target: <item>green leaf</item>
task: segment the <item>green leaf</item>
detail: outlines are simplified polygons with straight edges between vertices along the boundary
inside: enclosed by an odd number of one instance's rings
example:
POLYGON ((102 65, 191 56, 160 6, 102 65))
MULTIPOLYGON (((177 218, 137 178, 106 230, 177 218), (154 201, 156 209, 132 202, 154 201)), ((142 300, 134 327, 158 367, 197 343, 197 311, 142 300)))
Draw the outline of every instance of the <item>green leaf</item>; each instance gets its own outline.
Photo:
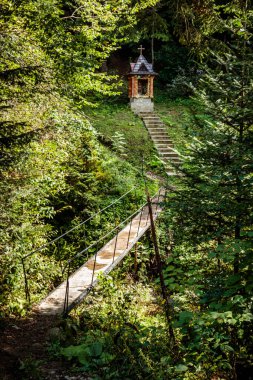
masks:
POLYGON ((186 365, 180 364, 175 367, 176 372, 184 372, 188 370, 188 367, 186 365))
POLYGON ((103 345, 100 341, 96 341, 98 342, 95 342, 89 346, 89 350, 92 357, 97 357, 101 356, 103 349, 103 345))

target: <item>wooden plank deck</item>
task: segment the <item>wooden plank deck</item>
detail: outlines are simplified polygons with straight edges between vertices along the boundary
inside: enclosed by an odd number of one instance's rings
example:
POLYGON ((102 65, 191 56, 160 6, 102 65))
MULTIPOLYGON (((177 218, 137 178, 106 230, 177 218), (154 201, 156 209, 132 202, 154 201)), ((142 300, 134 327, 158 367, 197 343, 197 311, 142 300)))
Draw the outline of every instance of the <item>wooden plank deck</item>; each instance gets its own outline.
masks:
MULTIPOLYGON (((136 243, 150 227, 150 219, 148 210, 148 206, 145 206, 142 211, 135 216, 126 227, 125 227, 106 244, 92 257, 69 277, 69 286, 68 305, 67 310, 68 312, 81 302, 88 294, 91 289, 95 286, 98 281, 98 274, 102 273, 106 275, 116 266, 133 247, 136 243), (93 270, 95 264, 94 277, 93 274, 93 270)), ((66 280, 54 290, 39 304, 35 307, 35 311, 42 314, 54 315, 64 313, 64 303, 66 291, 66 280)), ((163 208, 158 203, 158 198, 157 197, 152 200, 153 219, 157 219, 163 208)), ((162 192, 159 199, 159 203, 164 199, 164 192, 162 192)))

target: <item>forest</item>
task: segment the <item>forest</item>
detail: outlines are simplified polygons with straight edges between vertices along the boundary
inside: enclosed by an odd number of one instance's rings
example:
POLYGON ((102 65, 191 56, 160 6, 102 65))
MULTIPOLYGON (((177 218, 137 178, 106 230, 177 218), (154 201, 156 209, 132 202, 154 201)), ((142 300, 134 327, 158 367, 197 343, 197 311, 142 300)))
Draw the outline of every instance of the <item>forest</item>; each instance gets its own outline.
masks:
POLYGON ((0 326, 0 380, 54 379, 135 380, 252 380, 253 348, 253 88, 253 4, 251 0, 0 0, 0 326), (118 226, 161 188, 167 191, 161 205, 163 211, 156 221, 154 230, 148 230, 119 265, 107 275, 99 275, 97 284, 83 301, 67 315, 43 317, 35 312, 37 304, 66 279, 66 270, 73 272, 101 248, 96 242, 118 226), (158 74, 155 78, 154 99, 155 114, 161 119, 180 159, 177 175, 169 176, 140 117, 132 112, 129 105, 127 76, 131 65, 139 56, 139 44, 145 47, 143 54, 158 74), (88 247, 92 247, 85 256, 76 254, 88 247))

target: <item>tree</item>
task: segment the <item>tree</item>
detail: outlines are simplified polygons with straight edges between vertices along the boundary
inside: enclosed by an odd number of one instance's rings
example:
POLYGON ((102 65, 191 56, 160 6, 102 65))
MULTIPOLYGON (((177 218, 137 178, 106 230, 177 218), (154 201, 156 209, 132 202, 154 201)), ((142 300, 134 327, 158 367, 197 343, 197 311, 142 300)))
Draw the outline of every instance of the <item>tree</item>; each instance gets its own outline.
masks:
POLYGON ((229 35, 229 39, 222 50, 215 51, 211 50, 208 65, 202 66, 203 73, 196 90, 197 99, 198 103, 207 116, 206 120, 198 114, 196 118, 196 126, 193 132, 195 136, 188 146, 185 169, 186 178, 182 180, 186 183, 186 189, 182 191, 183 197, 189 199, 193 196, 192 201, 197 200, 192 210, 203 214, 206 225, 200 217, 197 236, 203 238, 209 234, 212 238, 215 232, 220 239, 233 235, 234 240, 241 239, 242 230, 250 227, 252 222, 251 218, 252 212, 251 204, 252 196, 252 166, 251 162, 252 154, 252 108, 253 96, 251 83, 253 75, 251 43, 251 33, 252 13, 238 7, 223 6, 222 10, 226 13, 234 12, 234 17, 224 21, 224 31, 229 35))
MULTIPOLYGON (((220 32, 216 50, 210 44, 208 60, 200 66, 202 71, 196 91, 195 125, 189 129, 183 168, 183 176, 170 204, 172 208, 172 217, 177 243, 190 246, 193 255, 197 256, 202 252, 202 262, 194 270, 196 283, 200 281, 201 271, 211 258, 213 262, 208 275, 202 279, 201 294, 200 298, 203 315, 197 317, 203 321, 211 317, 213 311, 229 312, 233 315, 235 328, 227 326, 225 330, 234 354, 230 358, 231 378, 236 378, 235 369, 238 360, 244 361, 245 357, 241 356, 241 350, 245 350, 248 359, 252 343, 246 331, 250 331, 248 316, 253 288, 252 276, 253 194, 253 123, 253 89, 252 40, 253 14, 249 2, 234 1, 228 4, 213 7, 215 12, 220 12, 220 32)), ((188 331, 190 336, 190 328, 188 323, 188 331)))

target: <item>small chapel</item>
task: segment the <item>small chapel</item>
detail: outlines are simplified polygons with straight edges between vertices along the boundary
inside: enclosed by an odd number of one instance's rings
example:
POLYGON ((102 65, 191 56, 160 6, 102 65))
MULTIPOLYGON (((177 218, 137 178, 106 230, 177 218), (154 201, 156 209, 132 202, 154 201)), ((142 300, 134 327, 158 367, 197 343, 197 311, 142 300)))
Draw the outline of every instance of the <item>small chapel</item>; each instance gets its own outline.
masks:
POLYGON ((137 63, 130 63, 131 70, 128 75, 130 105, 133 112, 137 114, 144 112, 153 112, 154 108, 153 98, 154 96, 153 86, 154 78, 158 74, 154 72, 152 64, 148 62, 146 58, 142 54, 144 49, 141 44, 140 49, 140 54, 136 62, 137 63))

